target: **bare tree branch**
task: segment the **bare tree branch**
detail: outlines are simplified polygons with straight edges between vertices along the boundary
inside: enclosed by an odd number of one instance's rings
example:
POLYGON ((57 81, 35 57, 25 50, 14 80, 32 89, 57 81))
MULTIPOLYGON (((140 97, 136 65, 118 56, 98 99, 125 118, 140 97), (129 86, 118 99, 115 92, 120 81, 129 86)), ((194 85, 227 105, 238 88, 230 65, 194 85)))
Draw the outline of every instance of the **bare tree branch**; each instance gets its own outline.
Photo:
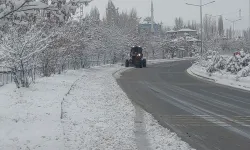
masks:
POLYGON ((25 0, 23 4, 18 7, 17 9, 13 10, 6 14, 1 17, 0 18, 1 19, 5 18, 6 17, 11 14, 12 14, 22 8, 22 7, 29 1, 25 0))

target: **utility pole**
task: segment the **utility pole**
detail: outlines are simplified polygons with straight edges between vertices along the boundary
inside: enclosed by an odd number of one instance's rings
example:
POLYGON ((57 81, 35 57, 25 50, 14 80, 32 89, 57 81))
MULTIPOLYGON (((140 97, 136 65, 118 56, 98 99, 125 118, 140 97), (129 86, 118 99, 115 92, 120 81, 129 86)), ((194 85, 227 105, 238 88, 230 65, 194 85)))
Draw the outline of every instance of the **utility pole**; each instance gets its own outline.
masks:
POLYGON ((201 33, 201 54, 203 54, 203 19, 202 6, 202 0, 200 0, 200 19, 201 33))
POLYGON ((154 27, 154 11, 153 0, 151 0, 151 30, 150 39, 151 43, 150 41, 151 45, 150 43, 153 55, 153 59, 155 58, 154 55, 155 57, 154 53, 155 55, 154 47, 153 49, 152 43, 154 36, 153 36, 155 32, 154 27))
POLYGON ((195 4, 191 4, 187 3, 185 4, 198 7, 200 7, 200 26, 201 30, 200 28, 201 32, 201 55, 203 52, 203 17, 202 10, 203 6, 205 6, 209 4, 213 3, 216 1, 212 1, 208 3, 204 4, 203 5, 202 0, 200 0, 200 4, 199 5, 195 4))
POLYGON ((153 1, 151 0, 151 32, 154 33, 154 10, 153 1))

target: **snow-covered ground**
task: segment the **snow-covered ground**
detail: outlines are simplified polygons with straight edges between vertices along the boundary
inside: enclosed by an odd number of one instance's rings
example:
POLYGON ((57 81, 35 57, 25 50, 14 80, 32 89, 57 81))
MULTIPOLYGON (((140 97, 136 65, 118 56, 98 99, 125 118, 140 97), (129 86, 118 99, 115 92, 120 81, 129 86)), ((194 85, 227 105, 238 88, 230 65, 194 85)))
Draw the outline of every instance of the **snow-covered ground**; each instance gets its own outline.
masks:
MULTIPOLYGON (((118 65, 97 67, 76 71, 68 71, 62 74, 47 78, 40 78, 28 89, 24 88, 20 89, 16 89, 15 85, 11 84, 0 87, 0 149, 9 150, 17 149, 48 150, 73 150, 84 149, 88 150, 93 149, 120 149, 138 149, 136 132, 135 107, 128 98, 116 82, 115 77, 119 77, 119 73, 128 69, 118 65)), ((184 150, 191 149, 188 144, 184 142, 174 133, 160 126, 154 118, 149 114, 142 110, 142 115, 144 116, 145 130, 145 136, 149 144, 147 149, 174 150, 184 150)))
POLYGON ((116 81, 112 75, 119 67, 118 66, 112 67, 105 66, 107 67, 97 67, 87 70, 85 70, 86 76, 84 76, 78 81, 64 101, 63 106, 64 113, 63 118, 63 122, 65 145, 66 149, 70 150, 83 149, 120 149, 136 149, 136 145, 134 141, 133 124, 134 110, 129 100, 127 100, 125 95, 116 83, 116 81))
POLYGON ((228 72, 223 71, 219 72, 209 73, 206 71, 206 68, 199 65, 194 64, 186 71, 190 74, 199 78, 201 78, 209 80, 217 83, 220 84, 237 88, 241 89, 248 90, 250 91, 250 76, 246 77, 237 77, 237 75, 234 75, 228 72))
POLYGON ((61 102, 65 96, 68 91, 70 87, 77 79, 81 77, 84 72, 82 71, 69 71, 62 75, 56 75, 52 77, 46 78, 41 78, 36 81, 36 84, 31 85, 31 87, 27 89, 25 88, 17 89, 14 84, 8 84, 0 88, 0 149, 5 150, 28 149, 38 149, 42 150, 46 149, 50 150, 62 150, 64 147, 63 133, 61 121, 60 117, 61 115, 61 102))

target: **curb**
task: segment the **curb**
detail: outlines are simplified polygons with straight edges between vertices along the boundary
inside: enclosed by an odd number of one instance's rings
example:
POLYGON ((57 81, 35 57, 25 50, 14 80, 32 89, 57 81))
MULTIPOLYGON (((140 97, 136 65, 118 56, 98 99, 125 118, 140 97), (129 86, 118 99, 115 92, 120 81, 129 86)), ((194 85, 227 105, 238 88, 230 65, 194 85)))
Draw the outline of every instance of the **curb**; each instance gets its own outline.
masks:
POLYGON ((129 67, 125 68, 127 67, 119 69, 112 73, 112 75, 115 79, 119 79, 121 77, 121 73, 122 73, 126 71, 128 71, 133 69, 135 68, 129 67))
POLYGON ((248 93, 250 92, 250 87, 247 87, 243 85, 241 85, 227 84, 218 82, 214 79, 208 78, 210 77, 205 77, 201 75, 197 75, 199 74, 193 72, 191 69, 191 67, 187 69, 187 73, 190 75, 199 79, 202 79, 206 81, 212 82, 219 85, 229 88, 235 89, 237 90, 241 90, 241 91, 243 90, 248 93))
POLYGON ((188 74, 189 74, 193 76, 198 78, 207 80, 212 82, 216 82, 216 80, 208 77, 205 77, 193 72, 191 68, 191 67, 187 69, 188 74))

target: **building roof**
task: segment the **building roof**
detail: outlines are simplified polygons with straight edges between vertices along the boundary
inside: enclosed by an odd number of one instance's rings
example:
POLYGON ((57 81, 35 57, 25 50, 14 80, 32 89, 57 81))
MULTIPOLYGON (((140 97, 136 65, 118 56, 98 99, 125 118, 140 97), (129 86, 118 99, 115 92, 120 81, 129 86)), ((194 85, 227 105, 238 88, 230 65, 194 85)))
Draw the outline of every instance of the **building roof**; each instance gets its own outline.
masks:
POLYGON ((166 32, 168 33, 177 33, 177 31, 171 30, 169 31, 166 32))
POLYGON ((185 51, 185 49, 183 48, 178 48, 179 51, 185 51))
POLYGON ((189 42, 198 42, 201 41, 197 39, 192 37, 188 37, 185 39, 189 42))
POLYGON ((78 0, 78 2, 83 3, 88 3, 92 1, 93 0, 78 0))
MULTIPOLYGON (((147 29, 145 30, 150 30, 151 28, 151 24, 140 24, 139 27, 140 31, 141 29, 144 30, 147 29)), ((154 31, 158 31, 157 32, 161 30, 161 25, 159 24, 154 24, 153 28, 154 26, 154 31)))
POLYGON ((198 32, 196 30, 188 29, 189 28, 186 28, 178 30, 178 32, 198 32))
POLYGON ((176 42, 184 41, 185 39, 182 37, 178 37, 180 38, 176 38, 170 41, 171 42, 175 43, 176 42))
MULTIPOLYGON (((140 26, 143 27, 151 27, 151 23, 141 23, 140 26)), ((162 25, 158 24, 154 23, 154 26, 160 26, 162 25)))

